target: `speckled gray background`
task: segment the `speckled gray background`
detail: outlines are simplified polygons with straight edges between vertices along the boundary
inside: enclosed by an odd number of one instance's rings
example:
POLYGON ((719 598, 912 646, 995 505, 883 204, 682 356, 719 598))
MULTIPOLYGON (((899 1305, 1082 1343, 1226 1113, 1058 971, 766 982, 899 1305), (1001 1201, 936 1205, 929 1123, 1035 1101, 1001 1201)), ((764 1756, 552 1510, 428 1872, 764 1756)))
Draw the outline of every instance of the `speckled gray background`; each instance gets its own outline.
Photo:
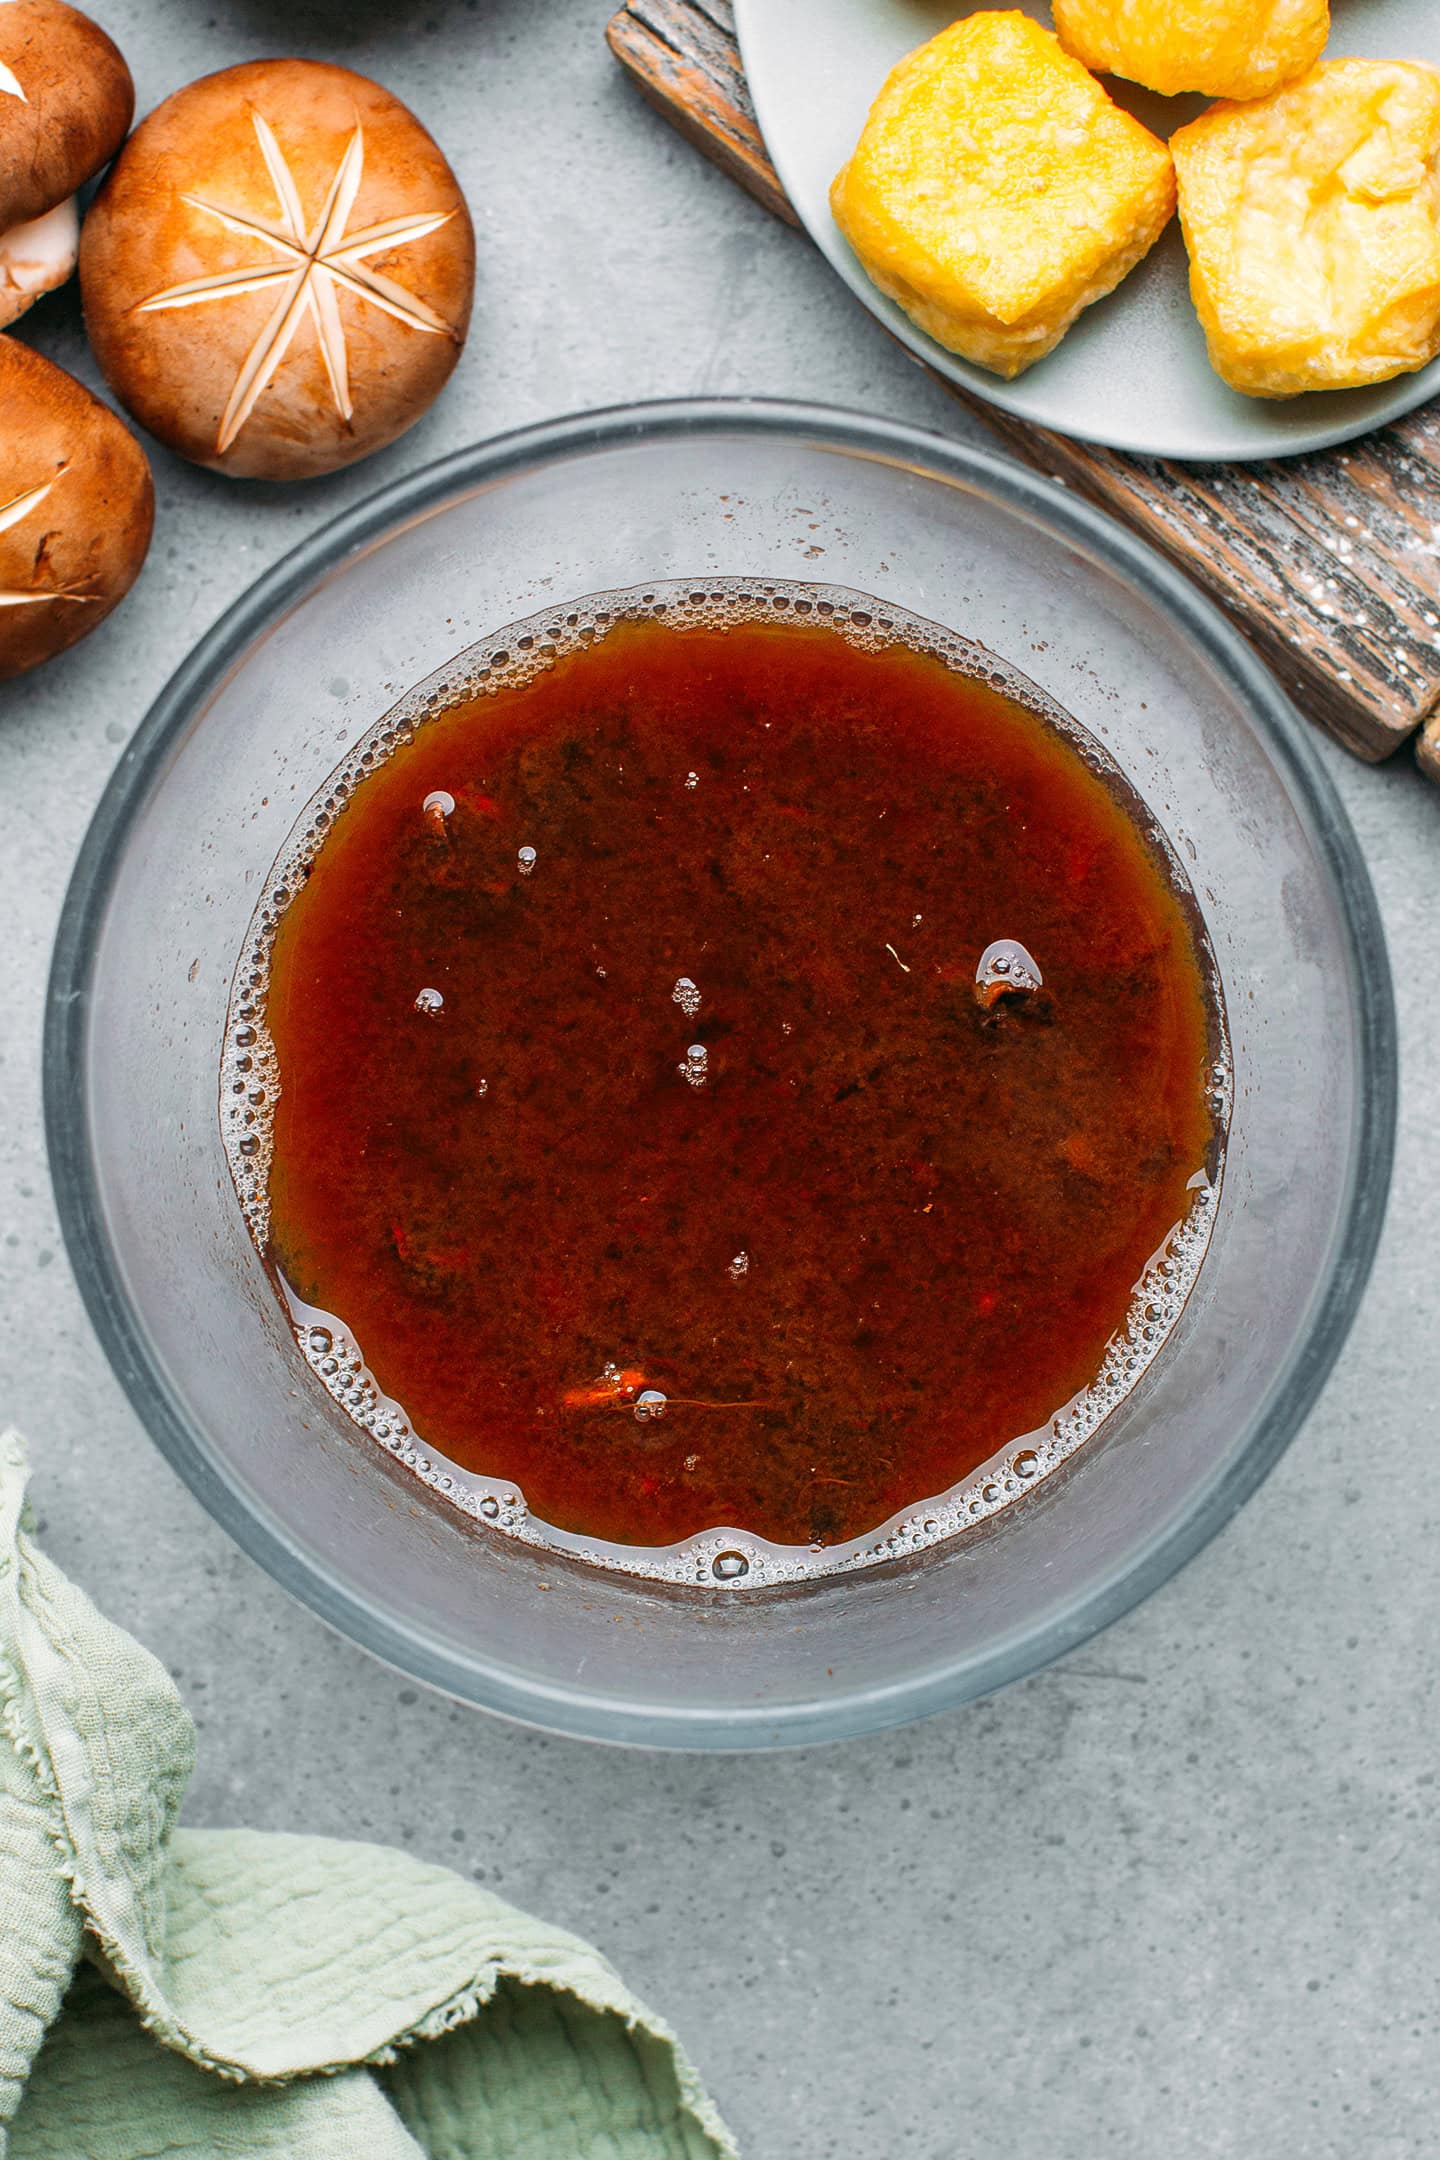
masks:
MULTIPOLYGON (((604 0, 231 0, 95 0, 136 70, 142 111, 193 74, 284 49, 344 59, 395 87, 435 129, 475 209, 482 269, 475 330, 456 379, 437 409, 393 450, 335 481, 264 493, 156 459, 161 514, 149 570, 128 607, 85 647, 0 697, 0 1403, 33 1437, 38 1504, 54 1554, 175 1669, 202 1729, 189 1818, 398 1839, 595 1938, 690 2043, 753 2160, 892 2155, 901 2160, 1391 2159, 1439 2152, 1440 1672, 1440 1141, 1432 1079, 1440 1067, 1440 797, 1403 764, 1373 772, 1327 752, 1376 876, 1399 980, 1406 1078, 1395 1201, 1361 1322, 1320 1407, 1268 1488, 1214 1547, 1142 1610, 1057 1668, 990 1702, 894 1737, 788 1757, 723 1762, 608 1753, 527 1735, 418 1694, 299 1611, 212 1527, 146 1441, 98 1353, 66 1269, 42 1151, 38 1050, 47 950, 73 854, 112 761, 170 671, 223 606, 302 534, 385 479, 487 433, 574 407, 685 391, 798 393, 965 432, 969 424, 838 287, 804 242, 739 197, 635 98, 604 51, 604 0)), ((31 320, 34 342, 89 376, 73 301, 58 299, 31 320)))

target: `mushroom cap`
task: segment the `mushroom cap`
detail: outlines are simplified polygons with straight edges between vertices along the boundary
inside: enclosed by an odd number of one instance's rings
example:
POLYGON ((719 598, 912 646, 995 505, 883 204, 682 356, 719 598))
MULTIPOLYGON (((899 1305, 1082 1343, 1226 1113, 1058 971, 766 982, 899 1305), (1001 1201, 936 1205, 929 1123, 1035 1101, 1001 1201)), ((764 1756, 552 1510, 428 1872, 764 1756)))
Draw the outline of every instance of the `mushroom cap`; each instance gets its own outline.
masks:
POLYGON ((142 566, 150 541, 155 501, 148 462, 139 443, 114 413, 60 367, 12 338, 0 335, 0 679, 28 671, 89 634, 128 592, 142 566))
POLYGON ((35 220, 72 195, 112 157, 125 138, 134 110, 134 91, 129 69, 114 42, 89 17, 59 0, 10 0, 0 7, 0 230, 35 220))
POLYGON ((79 257, 86 326, 101 367, 122 402, 163 443, 198 463, 239 476, 291 480, 333 470, 381 448, 417 420, 450 376, 464 343, 473 293, 475 239, 455 175, 433 140, 406 107, 373 81, 338 66, 285 58, 246 64, 205 77, 167 99, 132 135, 85 220, 79 257))

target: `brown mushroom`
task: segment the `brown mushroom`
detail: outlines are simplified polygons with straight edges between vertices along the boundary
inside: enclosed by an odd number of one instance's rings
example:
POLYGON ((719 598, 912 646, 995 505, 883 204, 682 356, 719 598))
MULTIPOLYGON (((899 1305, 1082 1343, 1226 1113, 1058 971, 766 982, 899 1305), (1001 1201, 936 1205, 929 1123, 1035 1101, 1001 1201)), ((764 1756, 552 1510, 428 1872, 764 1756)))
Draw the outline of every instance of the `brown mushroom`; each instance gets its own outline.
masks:
POLYGON ((133 115, 133 85, 124 60, 110 38, 86 16, 58 0, 7 0, 0 7, 0 328, 11 323, 39 297, 64 282, 75 268, 78 238, 76 191, 116 153, 133 115))
POLYGON ((474 232, 458 182, 437 146, 413 115, 381 86, 341 67, 298 59, 244 64, 204 78, 167 99, 134 133, 87 216, 81 242, 81 279, 87 330, 105 376, 128 409, 165 444, 194 461, 237 476, 291 480, 339 468, 389 443, 422 415, 454 369, 468 327, 474 275, 474 232))
POLYGON ((35 667, 90 633, 123 598, 137 577, 149 546, 154 506, 149 463, 134 436, 111 411, 65 371, 12 338, 0 336, 0 678, 13 676, 35 667))
POLYGON ((0 9, 0 229, 35 219, 69 197, 113 157, 128 131, 134 108, 133 84, 126 62, 109 36, 84 14, 58 0, 8 0, 0 9))

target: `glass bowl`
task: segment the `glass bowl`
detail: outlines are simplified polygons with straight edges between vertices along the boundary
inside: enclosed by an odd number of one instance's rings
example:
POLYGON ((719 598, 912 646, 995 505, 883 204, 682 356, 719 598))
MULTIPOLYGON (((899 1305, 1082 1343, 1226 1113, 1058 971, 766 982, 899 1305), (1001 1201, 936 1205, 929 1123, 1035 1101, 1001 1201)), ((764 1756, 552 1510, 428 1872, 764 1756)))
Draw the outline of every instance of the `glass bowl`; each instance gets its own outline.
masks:
POLYGON ((59 929, 47 1013, 45 1106, 58 1203, 81 1290, 116 1371, 155 1440, 220 1523, 291 1592, 379 1657, 454 1696, 557 1732, 632 1743, 737 1750, 833 1739, 899 1723, 982 1694, 1051 1660, 1135 1604, 1210 1539, 1274 1464, 1313 1402, 1352 1321, 1381 1225, 1392 1151, 1396 1062, 1392 992, 1375 902, 1351 830, 1299 719, 1243 641, 1183 577, 1107 517, 1012 462, 903 426, 795 404, 705 400, 586 415, 482 445, 396 483, 338 519, 274 568, 201 640, 125 751, 83 847, 59 929), (1098 736, 1144 796, 1190 874, 1224 981, 1234 1065, 1234 1103, 1221 1203, 1200 1277, 1160 1356, 1092 1440, 1036 1490, 938 1548, 805 1585, 695 1589, 602 1570, 519 1543, 461 1514, 356 1429, 308 1369, 244 1226, 221 1146, 217 1088, 227 997, 258 890, 306 800, 378 715, 461 648, 549 605, 645 580, 761 577, 849 586, 977 639, 1035 680, 1098 736))

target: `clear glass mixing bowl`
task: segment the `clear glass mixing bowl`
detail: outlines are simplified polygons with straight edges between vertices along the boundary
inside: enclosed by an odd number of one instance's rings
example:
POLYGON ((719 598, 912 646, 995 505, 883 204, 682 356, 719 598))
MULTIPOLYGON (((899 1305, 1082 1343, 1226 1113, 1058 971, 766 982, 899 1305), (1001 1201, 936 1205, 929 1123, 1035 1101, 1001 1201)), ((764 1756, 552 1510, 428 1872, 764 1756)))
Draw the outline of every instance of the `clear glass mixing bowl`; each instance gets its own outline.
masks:
POLYGON ((340 518, 271 571, 198 645, 125 751, 84 845, 59 929, 47 1018, 47 1117, 54 1178, 72 1259, 96 1328, 140 1416, 206 1507, 265 1568, 322 1616, 393 1665, 460 1698, 559 1732, 641 1744, 741 1749, 837 1738, 901 1722, 981 1694, 1052 1659, 1133 1605, 1200 1548, 1254 1489, 1298 1428, 1346 1336, 1379 1236, 1392 1151, 1396 1055, 1390 980, 1373 896, 1349 826, 1299 720, 1238 635, 1180 575, 1113 522, 1019 465, 899 425, 793 404, 716 400, 587 415, 486 444, 400 481, 340 518), (1190 872, 1225 983, 1234 1058, 1234 1107, 1223 1192, 1208 1255, 1184 1315, 1146 1376, 1070 1466, 1010 1508, 929 1553, 793 1589, 667 1587, 542 1553, 459 1515, 353 1427, 305 1365, 244 1226, 220 1146, 218 1072, 227 996, 258 888, 311 792, 382 710, 466 644, 557 601, 649 580, 720 576, 808 579, 858 588, 977 639, 1030 675, 1101 738, 1147 800, 1190 872))

